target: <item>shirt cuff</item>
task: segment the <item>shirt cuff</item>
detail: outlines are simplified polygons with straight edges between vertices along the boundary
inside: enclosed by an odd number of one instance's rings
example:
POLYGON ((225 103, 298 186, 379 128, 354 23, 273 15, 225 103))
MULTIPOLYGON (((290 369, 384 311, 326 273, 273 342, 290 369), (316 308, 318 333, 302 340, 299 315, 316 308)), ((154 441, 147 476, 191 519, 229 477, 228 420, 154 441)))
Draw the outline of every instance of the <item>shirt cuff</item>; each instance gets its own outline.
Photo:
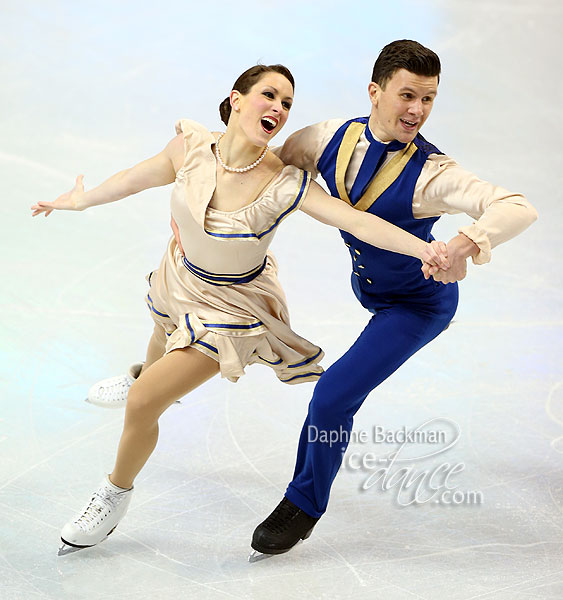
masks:
POLYGON ((473 263, 477 265, 488 263, 491 259, 491 244, 487 234, 474 223, 472 225, 466 226, 459 229, 458 232, 465 235, 470 239, 478 246, 480 251, 477 255, 472 257, 473 263))

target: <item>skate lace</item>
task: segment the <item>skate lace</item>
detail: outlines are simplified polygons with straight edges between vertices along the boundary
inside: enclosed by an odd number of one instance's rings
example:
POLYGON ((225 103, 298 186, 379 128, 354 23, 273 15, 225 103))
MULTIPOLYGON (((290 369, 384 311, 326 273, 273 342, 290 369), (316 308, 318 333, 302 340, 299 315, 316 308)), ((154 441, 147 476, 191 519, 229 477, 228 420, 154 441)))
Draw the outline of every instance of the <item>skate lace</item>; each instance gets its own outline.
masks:
POLYGON ((282 501, 264 523, 264 526, 274 533, 282 533, 291 526, 293 519, 302 511, 297 507, 290 504, 289 501, 282 501))
POLYGON ((80 516, 76 519, 75 523, 83 529, 88 529, 93 523, 104 520, 105 513, 110 512, 118 506, 124 495, 117 493, 113 493, 107 490, 97 490, 93 495, 88 505, 80 516))
POLYGON ((120 399, 124 391, 128 391, 130 384, 127 380, 122 380, 108 385, 104 385, 100 390, 100 396, 110 397, 112 399, 120 399))

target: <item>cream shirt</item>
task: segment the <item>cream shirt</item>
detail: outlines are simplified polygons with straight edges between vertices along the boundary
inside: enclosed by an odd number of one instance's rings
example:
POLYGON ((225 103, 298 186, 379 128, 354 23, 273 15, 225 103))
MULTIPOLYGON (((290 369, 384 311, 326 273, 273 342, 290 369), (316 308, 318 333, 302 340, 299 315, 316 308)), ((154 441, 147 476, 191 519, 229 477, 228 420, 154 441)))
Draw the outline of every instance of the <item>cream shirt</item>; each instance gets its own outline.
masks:
MULTIPOLYGON (((490 261, 492 248, 518 235, 537 219, 537 212, 522 194, 515 194, 501 187, 482 180, 472 173, 464 169, 448 156, 431 154, 423 167, 416 184, 413 196, 413 215, 415 219, 440 216, 444 214, 454 214, 465 213, 474 219, 473 223, 457 230, 467 236, 478 246, 480 251, 473 259, 474 264, 483 264, 490 261)), ((281 149, 275 151, 284 162, 311 172, 314 178, 318 175, 317 164, 325 148, 338 129, 345 123, 346 119, 332 119, 301 129, 290 136, 281 149)), ((358 142, 345 176, 346 190, 350 192, 370 143, 363 132, 358 142)), ((397 152, 389 152, 385 162, 389 161, 397 152)))

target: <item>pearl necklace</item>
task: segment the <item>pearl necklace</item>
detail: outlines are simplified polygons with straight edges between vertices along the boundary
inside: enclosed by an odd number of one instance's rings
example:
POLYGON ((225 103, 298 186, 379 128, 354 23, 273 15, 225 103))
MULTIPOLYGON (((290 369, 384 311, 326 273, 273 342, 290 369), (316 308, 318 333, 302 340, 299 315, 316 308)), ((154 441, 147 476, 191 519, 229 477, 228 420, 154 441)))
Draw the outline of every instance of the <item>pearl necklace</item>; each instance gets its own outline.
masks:
POLYGON ((234 172, 241 173, 246 172, 258 166, 265 156, 268 150, 268 145, 266 145, 262 153, 256 161, 249 165, 245 167, 231 167, 224 163, 221 156, 219 148, 219 142, 225 133, 221 133, 217 139, 215 145, 215 154, 216 158, 219 163, 226 171, 230 172, 234 172))

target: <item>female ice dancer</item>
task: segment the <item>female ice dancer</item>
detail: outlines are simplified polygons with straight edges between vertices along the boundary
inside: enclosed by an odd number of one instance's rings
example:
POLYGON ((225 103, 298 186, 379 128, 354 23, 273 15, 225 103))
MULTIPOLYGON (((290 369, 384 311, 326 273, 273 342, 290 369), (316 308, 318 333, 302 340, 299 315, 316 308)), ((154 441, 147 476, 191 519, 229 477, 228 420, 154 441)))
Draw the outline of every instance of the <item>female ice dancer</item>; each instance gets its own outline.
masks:
POLYGON ((98 544, 114 530, 129 506, 135 478, 151 454, 157 442, 159 417, 170 405, 217 373, 234 382, 244 373, 244 366, 257 362, 272 367, 281 381, 294 384, 320 377, 322 350, 291 331, 285 298, 277 278, 276 262, 267 249, 280 222, 299 208, 317 220, 349 232, 368 243, 384 249, 414 256, 436 267, 449 268, 443 242, 428 243, 368 213, 359 211, 328 195, 301 169, 285 165, 268 150, 268 142, 284 127, 293 101, 294 81, 290 71, 280 65, 266 66, 258 65, 243 72, 220 107, 221 118, 227 126, 225 133, 213 133, 191 120, 180 120, 175 127, 177 134, 159 154, 117 174, 86 193, 80 175, 73 189, 53 202, 39 202, 32 207, 33 216, 58 210, 81 210, 124 198, 145 189, 175 183, 170 204, 185 256, 172 237, 158 270, 150 273, 147 300, 155 325, 144 365, 128 391, 124 426, 113 471, 108 475, 80 514, 63 526, 60 554, 98 544))

